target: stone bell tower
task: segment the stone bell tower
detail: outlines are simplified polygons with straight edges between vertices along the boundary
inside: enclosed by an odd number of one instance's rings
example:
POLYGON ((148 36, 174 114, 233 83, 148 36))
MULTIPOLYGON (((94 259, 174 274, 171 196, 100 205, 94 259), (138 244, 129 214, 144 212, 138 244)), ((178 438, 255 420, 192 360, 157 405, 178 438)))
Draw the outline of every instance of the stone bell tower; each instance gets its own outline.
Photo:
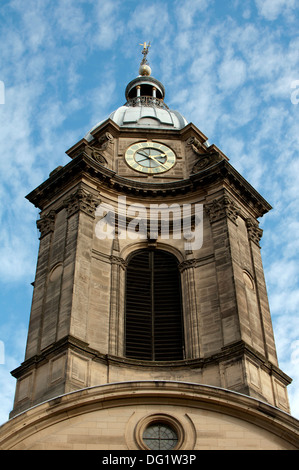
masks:
MULTIPOLYGON (((255 437, 261 431, 274 434, 255 439, 268 447, 272 441, 279 448, 296 446, 294 420, 284 424, 289 408, 286 386, 291 382, 278 366, 260 250, 261 231, 258 220, 272 208, 259 193, 231 166, 227 157, 193 124, 165 104, 165 86, 152 76, 147 59, 149 45, 145 44, 138 76, 129 83, 125 91, 126 103, 111 114, 107 120, 98 124, 67 152, 70 162, 52 172, 47 180, 26 197, 40 210, 40 242, 25 360, 12 374, 17 378, 15 401, 11 417, 31 416, 31 426, 38 410, 54 417, 57 427, 60 413, 74 413, 78 408, 81 422, 91 418, 95 404, 103 410, 100 421, 110 427, 112 414, 117 410, 119 422, 123 422, 122 432, 94 436, 98 448, 106 448, 114 441, 115 448, 152 449, 151 439, 161 440, 149 426, 156 423, 176 439, 166 448, 183 449, 209 448, 197 414, 205 411, 205 420, 222 418, 222 424, 228 415, 246 422, 259 423, 259 431, 249 428, 255 437), (271 412, 277 416, 277 427, 273 432, 271 412), (279 440, 284 429, 286 442, 279 440)), ((54 435, 61 435, 61 425, 51 431, 45 417, 42 430, 49 429, 46 441, 39 435, 24 438, 27 448, 56 447, 54 435)), ((72 448, 73 438, 64 430, 65 448, 72 448)), ((78 446, 91 445, 90 436, 85 437, 83 430, 78 446)), ((214 447, 216 432, 211 431, 209 445, 214 447)))

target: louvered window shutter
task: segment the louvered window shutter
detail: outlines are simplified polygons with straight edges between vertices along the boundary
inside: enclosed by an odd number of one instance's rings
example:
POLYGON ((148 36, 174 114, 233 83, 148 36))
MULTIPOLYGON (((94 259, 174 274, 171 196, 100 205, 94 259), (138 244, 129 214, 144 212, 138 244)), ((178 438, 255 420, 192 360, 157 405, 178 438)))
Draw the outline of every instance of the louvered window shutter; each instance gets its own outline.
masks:
POLYGON ((172 254, 159 250, 140 250, 132 256, 127 268, 126 289, 126 320, 125 324, 126 346, 126 356, 133 359, 158 361, 169 361, 183 359, 183 327, 182 322, 180 278, 176 259, 172 254))

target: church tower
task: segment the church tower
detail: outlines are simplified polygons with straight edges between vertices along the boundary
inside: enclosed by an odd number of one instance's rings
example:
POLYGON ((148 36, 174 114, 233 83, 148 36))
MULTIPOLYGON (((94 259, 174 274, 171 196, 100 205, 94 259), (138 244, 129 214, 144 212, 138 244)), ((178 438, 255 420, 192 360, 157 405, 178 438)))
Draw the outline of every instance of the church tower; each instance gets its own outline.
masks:
POLYGON ((126 103, 93 128, 67 152, 71 160, 66 166, 55 169, 44 182, 26 197, 40 210, 39 228, 40 242, 26 351, 24 362, 12 373, 17 380, 15 400, 10 420, 1 428, 0 441, 2 448, 51 449, 230 449, 244 448, 299 449, 297 420, 290 416, 287 387, 291 380, 278 366, 260 250, 261 231, 258 220, 271 209, 270 205, 231 165, 228 158, 194 125, 166 105, 164 85, 152 76, 147 59, 149 45, 144 44, 139 74, 125 89, 126 103))

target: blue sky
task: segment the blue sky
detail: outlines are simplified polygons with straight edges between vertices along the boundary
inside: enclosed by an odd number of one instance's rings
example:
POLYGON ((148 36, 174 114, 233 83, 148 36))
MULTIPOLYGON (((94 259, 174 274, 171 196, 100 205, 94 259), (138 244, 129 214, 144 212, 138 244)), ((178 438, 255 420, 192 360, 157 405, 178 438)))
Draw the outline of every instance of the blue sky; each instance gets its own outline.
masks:
POLYGON ((288 389, 292 414, 299 419, 299 330, 298 326, 299 288, 298 279, 299 215, 299 68, 298 3, 294 0, 177 0, 160 1, 126 0, 2 0, 0 6, 0 147, 0 222, 0 341, 5 350, 0 362, 0 423, 5 422, 12 407, 15 383, 9 372, 23 362, 38 248, 37 211, 24 197, 45 180, 52 169, 69 162, 64 152, 84 136, 88 130, 125 102, 124 91, 128 82, 137 76, 141 55, 140 43, 151 41, 149 59, 153 76, 165 85, 167 106, 178 110, 230 158, 230 162, 262 195, 274 208, 260 221, 263 229, 262 252, 280 368, 294 379, 288 389))

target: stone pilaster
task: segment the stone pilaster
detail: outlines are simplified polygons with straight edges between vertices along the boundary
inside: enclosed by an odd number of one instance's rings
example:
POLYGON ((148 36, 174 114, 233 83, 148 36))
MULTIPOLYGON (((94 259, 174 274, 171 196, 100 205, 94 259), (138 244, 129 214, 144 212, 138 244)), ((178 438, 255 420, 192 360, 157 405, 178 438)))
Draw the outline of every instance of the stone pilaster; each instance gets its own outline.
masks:
MULTIPOLYGON (((87 330, 90 274, 91 266, 91 257, 94 232, 94 227, 95 211, 100 201, 98 197, 87 191, 79 188, 68 197, 65 201, 68 223, 68 242, 66 248, 65 260, 67 272, 65 281, 67 285, 67 291, 65 295, 66 304, 69 305, 71 298, 70 325, 70 329, 69 334, 86 342, 87 330)), ((61 324, 65 323, 61 318, 61 324)))
POLYGON ((41 338, 43 323, 45 298, 47 285, 49 265, 50 251, 55 225, 55 211, 51 211, 45 214, 42 214, 40 218, 37 222, 37 226, 40 232, 40 242, 34 287, 28 335, 25 356, 25 360, 35 355, 39 354, 40 350, 41 338))
POLYGON ((118 252, 113 252, 113 254, 109 257, 111 265, 111 277, 110 300, 110 314, 109 321, 110 325, 109 332, 109 355, 124 356, 124 298, 125 292, 124 292, 126 261, 118 255, 118 252))
POLYGON ((271 317, 264 273, 260 248, 260 241, 263 231, 258 227, 258 222, 250 218, 246 219, 246 223, 251 254, 255 280, 255 284, 257 295, 259 312, 261 320, 264 346, 264 352, 267 359, 272 363, 277 366, 278 364, 271 317))
POLYGON ((196 260, 192 258, 183 261, 179 266, 179 269, 181 273, 182 292, 185 316, 184 315, 185 325, 184 323, 185 332, 187 332, 188 340, 185 345, 185 353, 187 358, 200 358, 200 322, 198 308, 199 308, 197 298, 195 276, 196 260))
POLYGON ((219 306, 221 314, 222 335, 223 347, 233 342, 240 340, 241 336, 240 327, 238 319, 238 311, 234 277, 233 263, 231 249, 231 240, 232 234, 237 224, 237 220, 239 213, 239 209, 231 197, 224 195, 205 205, 205 209, 209 217, 211 228, 215 261, 216 274, 218 289, 219 306))

